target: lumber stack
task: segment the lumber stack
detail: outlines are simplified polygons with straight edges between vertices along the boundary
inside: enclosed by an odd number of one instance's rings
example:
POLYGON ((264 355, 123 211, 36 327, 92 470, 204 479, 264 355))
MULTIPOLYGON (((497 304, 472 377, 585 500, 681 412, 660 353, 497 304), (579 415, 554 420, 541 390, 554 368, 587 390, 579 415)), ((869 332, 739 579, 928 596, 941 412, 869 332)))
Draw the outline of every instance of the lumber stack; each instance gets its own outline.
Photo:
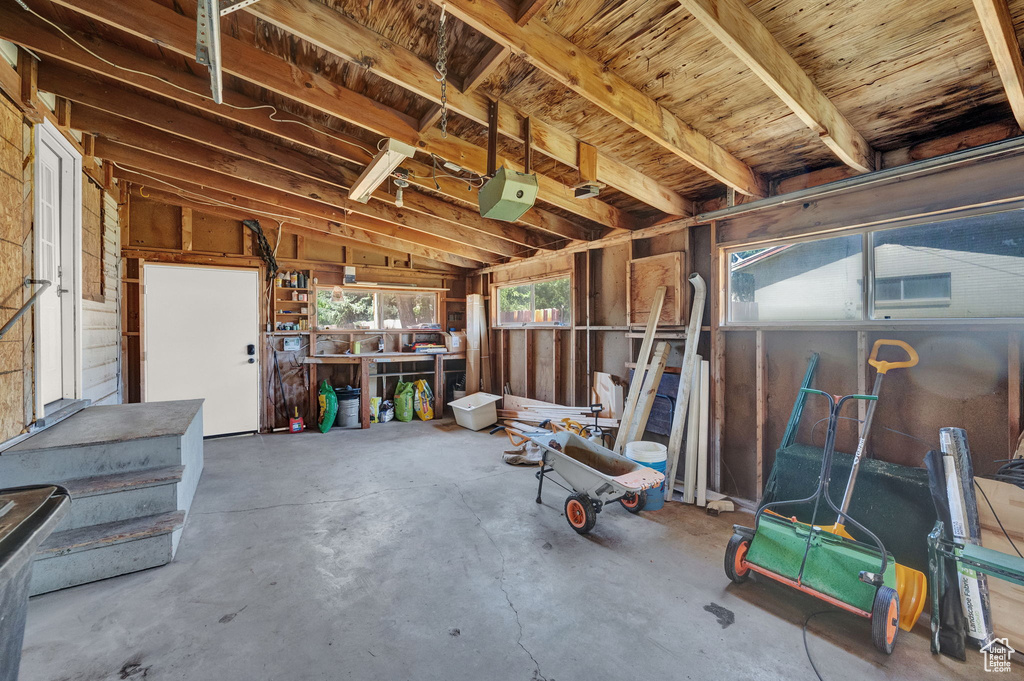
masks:
MULTIPOLYGON (((562 405, 506 394, 503 398, 502 408, 497 410, 498 417, 504 419, 511 419, 528 423, 538 423, 549 420, 558 422, 565 418, 569 418, 584 425, 594 425, 594 419, 589 409, 582 407, 575 407, 562 405)), ((597 425, 603 428, 616 428, 619 424, 618 419, 606 418, 598 418, 597 425)))

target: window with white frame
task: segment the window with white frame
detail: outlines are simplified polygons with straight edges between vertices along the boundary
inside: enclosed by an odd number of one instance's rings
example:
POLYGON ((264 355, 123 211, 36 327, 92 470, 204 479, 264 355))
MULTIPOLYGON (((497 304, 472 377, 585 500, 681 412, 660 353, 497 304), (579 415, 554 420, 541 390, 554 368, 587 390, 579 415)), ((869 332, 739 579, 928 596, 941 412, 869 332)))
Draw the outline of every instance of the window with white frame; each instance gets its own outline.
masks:
POLYGON ((1024 318, 1024 210, 1011 210, 920 224, 811 240, 804 240, 751 249, 736 248, 727 252, 729 279, 727 322, 736 324, 790 322, 973 318, 1024 318))
POLYGON ((435 291, 398 290, 392 289, 369 290, 347 287, 319 287, 317 291, 317 327, 323 329, 357 330, 414 329, 440 329, 438 321, 438 297, 435 291))
POLYGON ((550 326, 571 326, 571 282, 569 276, 534 282, 497 287, 497 325, 502 326, 523 326, 527 325, 550 326))

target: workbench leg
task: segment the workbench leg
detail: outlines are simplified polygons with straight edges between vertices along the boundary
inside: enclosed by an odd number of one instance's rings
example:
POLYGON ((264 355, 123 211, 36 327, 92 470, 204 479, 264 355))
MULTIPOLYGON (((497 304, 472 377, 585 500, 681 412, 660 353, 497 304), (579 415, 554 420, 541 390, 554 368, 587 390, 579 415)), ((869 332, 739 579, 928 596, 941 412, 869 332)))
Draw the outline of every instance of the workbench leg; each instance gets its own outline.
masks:
POLYGON ((435 357, 434 380, 434 418, 439 419, 443 417, 445 389, 444 380, 444 356, 438 353, 435 357))
POLYGON ((318 406, 317 364, 309 364, 308 394, 309 402, 309 422, 305 425, 310 429, 315 429, 318 422, 319 411, 318 406))
POLYGON ((360 428, 365 429, 370 428, 370 372, 369 367, 370 363, 368 359, 362 359, 360 362, 360 428))

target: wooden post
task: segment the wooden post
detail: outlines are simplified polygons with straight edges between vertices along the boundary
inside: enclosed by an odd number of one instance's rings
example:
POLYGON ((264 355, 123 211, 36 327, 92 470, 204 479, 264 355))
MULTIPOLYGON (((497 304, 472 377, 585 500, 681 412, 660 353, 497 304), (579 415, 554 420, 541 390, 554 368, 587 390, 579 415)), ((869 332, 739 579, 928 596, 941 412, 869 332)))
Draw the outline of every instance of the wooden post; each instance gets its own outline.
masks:
MULTIPOLYGON (((318 404, 318 364, 309 364, 309 381, 308 385, 309 413, 307 427, 314 429, 317 427, 317 421, 319 413, 318 404)), ((311 351, 310 355, 312 358, 313 354, 311 351)))
POLYGON ((725 337, 721 329, 721 322, 727 313, 725 302, 726 275, 723 271, 726 266, 717 243, 717 222, 711 221, 711 293, 711 317, 710 321, 711 333, 711 378, 710 387, 712 404, 711 411, 711 437, 710 448, 711 482, 714 490, 721 493, 721 470, 723 454, 722 440, 725 409, 725 373, 726 369, 725 346, 725 337))
POLYGON ((1013 457, 1017 449, 1017 443, 1022 430, 1022 399, 1021 352, 1022 346, 1021 333, 1012 330, 1009 334, 1008 351, 1008 432, 1010 457, 1013 457))
POLYGON ((439 353, 435 355, 434 378, 434 418, 439 419, 443 417, 445 391, 444 370, 444 355, 439 353))
POLYGON ((181 249, 184 251, 191 251, 193 247, 193 219, 192 210, 187 207, 181 207, 180 232, 181 249))
POLYGON ((763 494, 763 479, 764 457, 766 449, 767 407, 767 364, 765 335, 764 331, 759 329, 755 332, 756 354, 755 382, 756 404, 756 499, 759 503, 763 494))
POLYGON ((55 116, 58 128, 65 129, 70 128, 71 116, 71 101, 63 97, 57 96, 55 99, 55 116))
POLYGON ((38 88, 37 84, 38 72, 38 61, 24 48, 18 47, 17 70, 21 80, 21 89, 20 93, 21 103, 21 108, 26 118, 37 124, 42 123, 44 116, 37 108, 38 104, 38 88))
POLYGON ((370 429, 370 364, 372 360, 369 356, 360 359, 360 425, 361 429, 370 429))

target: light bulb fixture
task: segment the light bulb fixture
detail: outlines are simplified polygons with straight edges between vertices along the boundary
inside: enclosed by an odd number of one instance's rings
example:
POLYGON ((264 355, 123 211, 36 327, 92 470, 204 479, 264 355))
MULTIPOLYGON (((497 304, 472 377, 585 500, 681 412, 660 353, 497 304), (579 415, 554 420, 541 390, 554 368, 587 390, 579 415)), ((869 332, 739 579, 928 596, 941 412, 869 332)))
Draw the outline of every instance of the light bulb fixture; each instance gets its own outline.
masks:
POLYGON ((367 203, 373 192, 390 177, 401 162, 415 155, 415 147, 395 139, 387 138, 378 153, 353 184, 349 192, 349 198, 361 203, 367 203))
POLYGON ((404 168, 398 168, 393 172, 394 182, 397 187, 395 202, 396 207, 401 208, 404 206, 403 189, 409 186, 408 178, 410 174, 408 170, 404 168))

